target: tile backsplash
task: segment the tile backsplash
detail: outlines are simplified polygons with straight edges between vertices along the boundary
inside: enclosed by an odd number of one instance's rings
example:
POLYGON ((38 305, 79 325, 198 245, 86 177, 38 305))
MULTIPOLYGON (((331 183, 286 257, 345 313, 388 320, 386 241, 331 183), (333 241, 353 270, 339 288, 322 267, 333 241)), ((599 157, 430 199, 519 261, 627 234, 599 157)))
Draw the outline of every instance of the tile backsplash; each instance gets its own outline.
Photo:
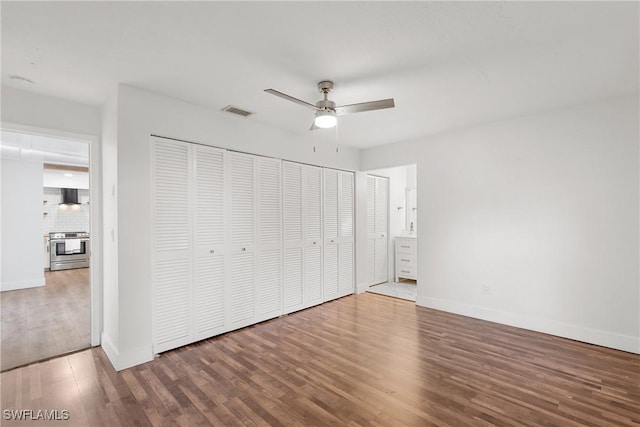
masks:
POLYGON ((44 231, 44 235, 53 232, 89 232, 90 220, 89 190, 83 189, 78 189, 78 201, 82 204, 78 205, 68 205, 62 206, 58 204, 62 201, 61 188, 43 187, 43 212, 47 215, 43 215, 44 231))

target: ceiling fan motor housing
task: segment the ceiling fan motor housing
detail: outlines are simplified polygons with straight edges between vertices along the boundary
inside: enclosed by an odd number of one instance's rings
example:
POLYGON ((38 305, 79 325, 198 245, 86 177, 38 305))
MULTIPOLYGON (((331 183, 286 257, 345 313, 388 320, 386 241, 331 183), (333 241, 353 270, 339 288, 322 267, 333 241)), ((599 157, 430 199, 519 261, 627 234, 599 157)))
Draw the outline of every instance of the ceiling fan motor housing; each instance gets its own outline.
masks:
POLYGON ((335 111, 336 104, 332 101, 327 99, 323 99, 316 102, 316 107, 326 111, 335 111))
POLYGON ((318 89, 320 93, 327 93, 333 89, 335 84, 331 81, 322 81, 318 83, 318 89))

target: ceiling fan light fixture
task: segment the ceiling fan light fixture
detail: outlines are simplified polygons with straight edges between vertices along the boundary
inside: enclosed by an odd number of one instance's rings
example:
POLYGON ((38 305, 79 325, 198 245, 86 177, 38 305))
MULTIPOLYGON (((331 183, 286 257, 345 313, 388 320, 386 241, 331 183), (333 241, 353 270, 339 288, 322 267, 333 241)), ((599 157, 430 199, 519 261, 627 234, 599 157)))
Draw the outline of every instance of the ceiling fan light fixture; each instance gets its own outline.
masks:
POLYGON ((314 123, 316 127, 321 128, 331 128, 337 125, 337 118, 335 112, 323 110, 320 110, 315 113, 315 118, 314 123))

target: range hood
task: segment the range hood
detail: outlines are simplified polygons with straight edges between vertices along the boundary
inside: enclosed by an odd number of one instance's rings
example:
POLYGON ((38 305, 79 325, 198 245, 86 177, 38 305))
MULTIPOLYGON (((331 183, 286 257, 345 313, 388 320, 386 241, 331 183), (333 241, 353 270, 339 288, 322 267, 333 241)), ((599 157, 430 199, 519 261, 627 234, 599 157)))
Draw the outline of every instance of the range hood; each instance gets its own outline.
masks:
POLYGON ((66 188, 61 188, 62 201, 59 205, 75 205, 80 204, 78 201, 78 189, 66 188))

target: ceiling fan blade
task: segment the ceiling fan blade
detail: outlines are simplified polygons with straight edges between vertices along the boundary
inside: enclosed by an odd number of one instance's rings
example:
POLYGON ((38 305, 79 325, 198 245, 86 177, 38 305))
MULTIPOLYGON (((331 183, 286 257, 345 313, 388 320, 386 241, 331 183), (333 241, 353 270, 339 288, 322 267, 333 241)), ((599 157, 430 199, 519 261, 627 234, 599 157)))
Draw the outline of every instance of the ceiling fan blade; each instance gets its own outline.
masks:
POLYGON ((335 107, 336 115, 342 115, 355 113, 383 109, 396 107, 393 98, 388 99, 360 103, 335 107))
POLYGON ((314 105, 309 103, 293 97, 286 94, 273 89, 265 89, 264 91, 271 94, 282 98, 298 104, 312 109, 314 110, 318 110, 319 108, 314 105))

